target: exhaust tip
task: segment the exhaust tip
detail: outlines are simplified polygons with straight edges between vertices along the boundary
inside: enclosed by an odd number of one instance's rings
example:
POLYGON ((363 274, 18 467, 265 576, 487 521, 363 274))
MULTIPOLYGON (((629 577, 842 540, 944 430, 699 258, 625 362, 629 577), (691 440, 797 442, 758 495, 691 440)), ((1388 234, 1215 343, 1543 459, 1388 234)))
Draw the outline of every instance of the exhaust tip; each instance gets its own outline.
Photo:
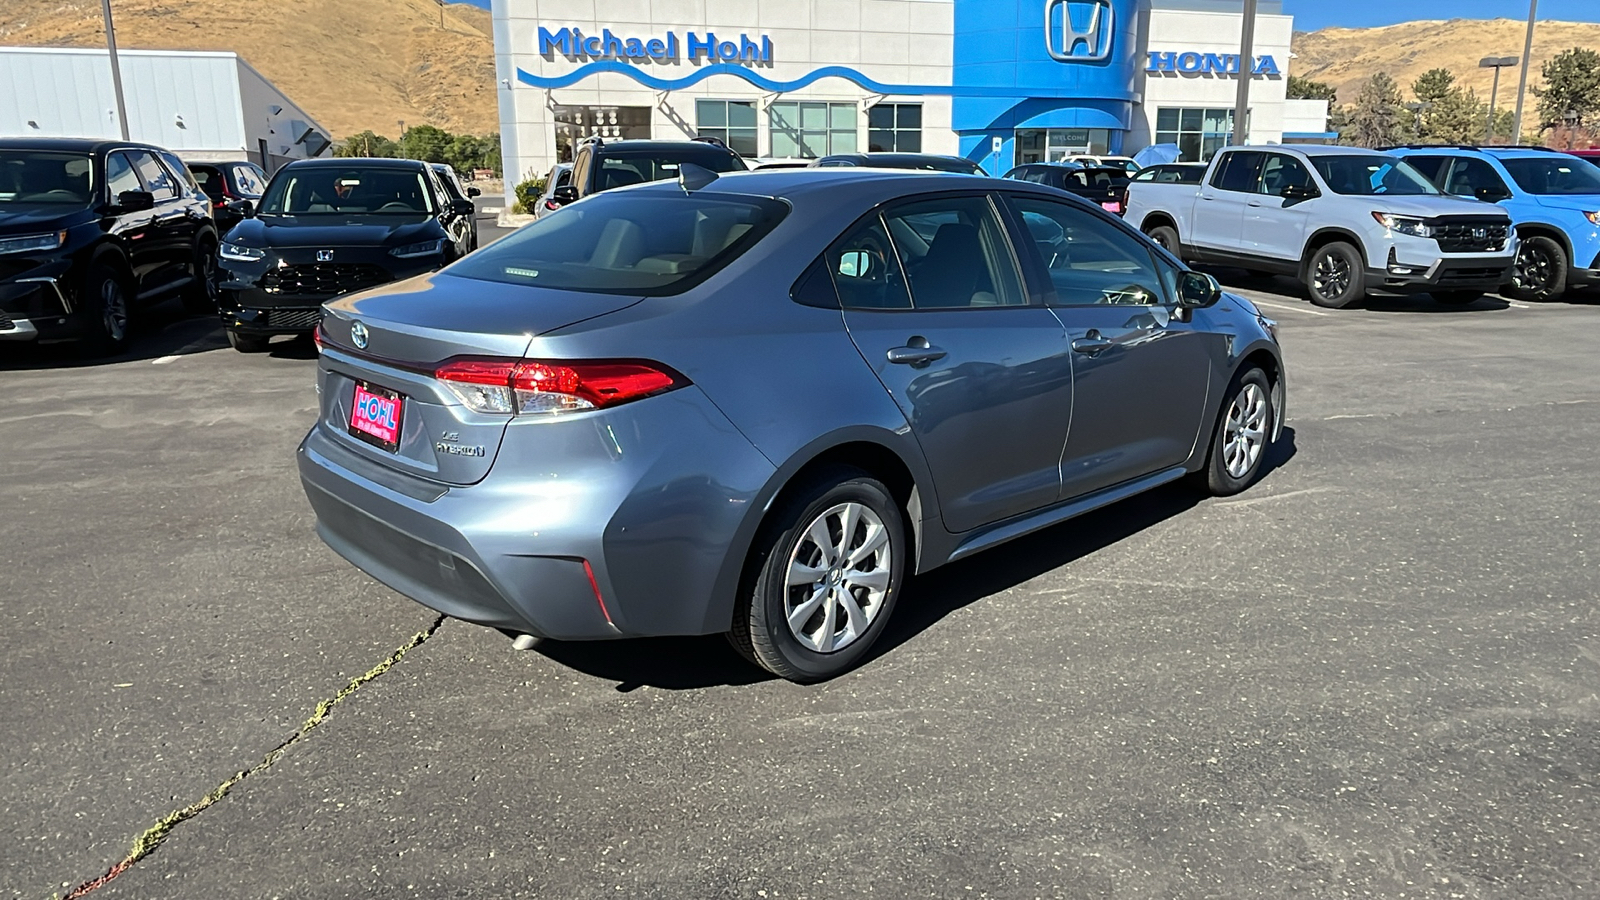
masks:
POLYGON ((513 649, 519 651, 526 651, 532 649, 537 642, 537 638, 533 635, 524 633, 516 636, 512 644, 513 649))

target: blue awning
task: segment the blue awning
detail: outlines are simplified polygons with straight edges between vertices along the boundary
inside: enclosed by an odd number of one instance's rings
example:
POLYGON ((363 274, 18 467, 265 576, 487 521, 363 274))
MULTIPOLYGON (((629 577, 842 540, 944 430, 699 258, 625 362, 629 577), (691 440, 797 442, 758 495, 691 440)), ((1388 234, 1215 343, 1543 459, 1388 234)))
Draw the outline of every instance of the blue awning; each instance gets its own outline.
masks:
POLYGON ((1064 106, 1043 111, 1015 124, 1015 129, 1072 128, 1089 128, 1119 130, 1124 130, 1128 127, 1121 117, 1105 110, 1081 106, 1064 106))

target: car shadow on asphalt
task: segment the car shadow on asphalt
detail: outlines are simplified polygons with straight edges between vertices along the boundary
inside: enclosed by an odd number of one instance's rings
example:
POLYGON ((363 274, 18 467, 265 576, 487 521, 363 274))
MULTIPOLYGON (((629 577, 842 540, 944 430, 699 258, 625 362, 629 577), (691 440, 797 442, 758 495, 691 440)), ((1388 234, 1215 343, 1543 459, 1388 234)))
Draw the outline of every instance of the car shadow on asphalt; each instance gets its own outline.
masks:
MULTIPOLYGON (((1500 296, 1487 294, 1472 303, 1462 304, 1448 304, 1437 301, 1430 294, 1372 295, 1352 308, 1376 312, 1438 314, 1466 313, 1505 310, 1512 308, 1510 302, 1500 296)), ((1216 277, 1225 289, 1254 291, 1273 295, 1286 301, 1305 305, 1307 309, 1321 309, 1310 304, 1301 285, 1290 277, 1264 274, 1256 275, 1237 268, 1204 266, 1200 268, 1216 277)), ((1581 294, 1571 297, 1573 302, 1585 302, 1581 294)))
MULTIPOLYGON (((1198 505, 1204 497, 1187 485, 1175 484, 1155 489, 936 570, 938 576, 910 579, 884 634, 861 665, 867 665, 910 641, 952 613, 1127 538, 1198 505)), ((721 635, 699 637, 634 639, 623 641, 578 642, 542 641, 533 649, 551 660, 591 676, 616 682, 616 691, 629 692, 644 686, 668 690, 688 690, 759 683, 775 677, 742 659, 721 635)), ((1269 450, 1261 480, 1267 481, 1297 454, 1294 428, 1286 426, 1279 440, 1269 450)))
POLYGON ((43 344, 0 341, 0 371, 82 368, 200 353, 227 347, 227 341, 217 315, 195 315, 185 311, 180 301, 172 299, 138 310, 132 321, 127 350, 119 354, 101 357, 88 357, 83 355, 77 342, 43 344))

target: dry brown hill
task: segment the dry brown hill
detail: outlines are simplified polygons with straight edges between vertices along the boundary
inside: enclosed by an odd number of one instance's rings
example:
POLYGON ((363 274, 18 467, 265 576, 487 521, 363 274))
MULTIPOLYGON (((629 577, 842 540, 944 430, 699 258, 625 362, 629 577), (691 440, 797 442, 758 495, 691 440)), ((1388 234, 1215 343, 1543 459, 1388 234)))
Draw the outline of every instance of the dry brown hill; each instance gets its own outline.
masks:
MULTIPOLYGON (((1359 29, 1333 28, 1295 35, 1292 73, 1334 85, 1341 103, 1352 103, 1367 78, 1381 70, 1391 75, 1408 95, 1415 79, 1429 69, 1441 67, 1454 72, 1459 83, 1474 88, 1482 100, 1488 101, 1493 71, 1477 68, 1478 61, 1485 56, 1521 56, 1527 21, 1454 19, 1410 22, 1386 27, 1359 29)), ((1562 51, 1575 47, 1600 48, 1600 23, 1541 21, 1536 25, 1530 86, 1538 84, 1540 65, 1562 51)), ((1518 69, 1502 69, 1499 98, 1502 105, 1515 103, 1518 69)))
MULTIPOLYGON (((464 3, 444 6, 444 28, 440 26, 440 4, 431 0, 115 0, 114 8, 119 48, 224 50, 236 52, 339 138, 366 129, 396 137, 401 119, 409 125, 429 123, 455 132, 490 133, 499 130, 490 12, 464 3)), ((99 0, 0 0, 0 45, 104 47, 99 0)))

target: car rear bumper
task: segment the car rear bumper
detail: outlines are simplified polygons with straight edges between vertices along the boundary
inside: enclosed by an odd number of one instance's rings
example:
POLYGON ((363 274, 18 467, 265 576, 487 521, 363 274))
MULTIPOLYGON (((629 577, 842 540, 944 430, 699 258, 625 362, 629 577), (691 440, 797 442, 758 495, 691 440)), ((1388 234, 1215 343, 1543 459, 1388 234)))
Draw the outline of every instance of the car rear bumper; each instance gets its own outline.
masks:
POLYGON ((716 586, 743 519, 775 470, 696 388, 691 387, 610 410, 510 426, 488 476, 474 485, 446 485, 394 471, 319 423, 302 443, 297 456, 302 482, 318 520, 317 532, 332 549, 390 588, 448 616, 516 632, 569 640, 726 631, 731 598, 717 596, 716 586))
POLYGON ((1455 256, 1438 258, 1425 266, 1396 261, 1395 255, 1391 252, 1386 268, 1368 268, 1366 275, 1368 287, 1378 290, 1397 292, 1423 292, 1435 290, 1473 290, 1494 291, 1510 277, 1515 257, 1503 254, 1476 256, 1455 256))

